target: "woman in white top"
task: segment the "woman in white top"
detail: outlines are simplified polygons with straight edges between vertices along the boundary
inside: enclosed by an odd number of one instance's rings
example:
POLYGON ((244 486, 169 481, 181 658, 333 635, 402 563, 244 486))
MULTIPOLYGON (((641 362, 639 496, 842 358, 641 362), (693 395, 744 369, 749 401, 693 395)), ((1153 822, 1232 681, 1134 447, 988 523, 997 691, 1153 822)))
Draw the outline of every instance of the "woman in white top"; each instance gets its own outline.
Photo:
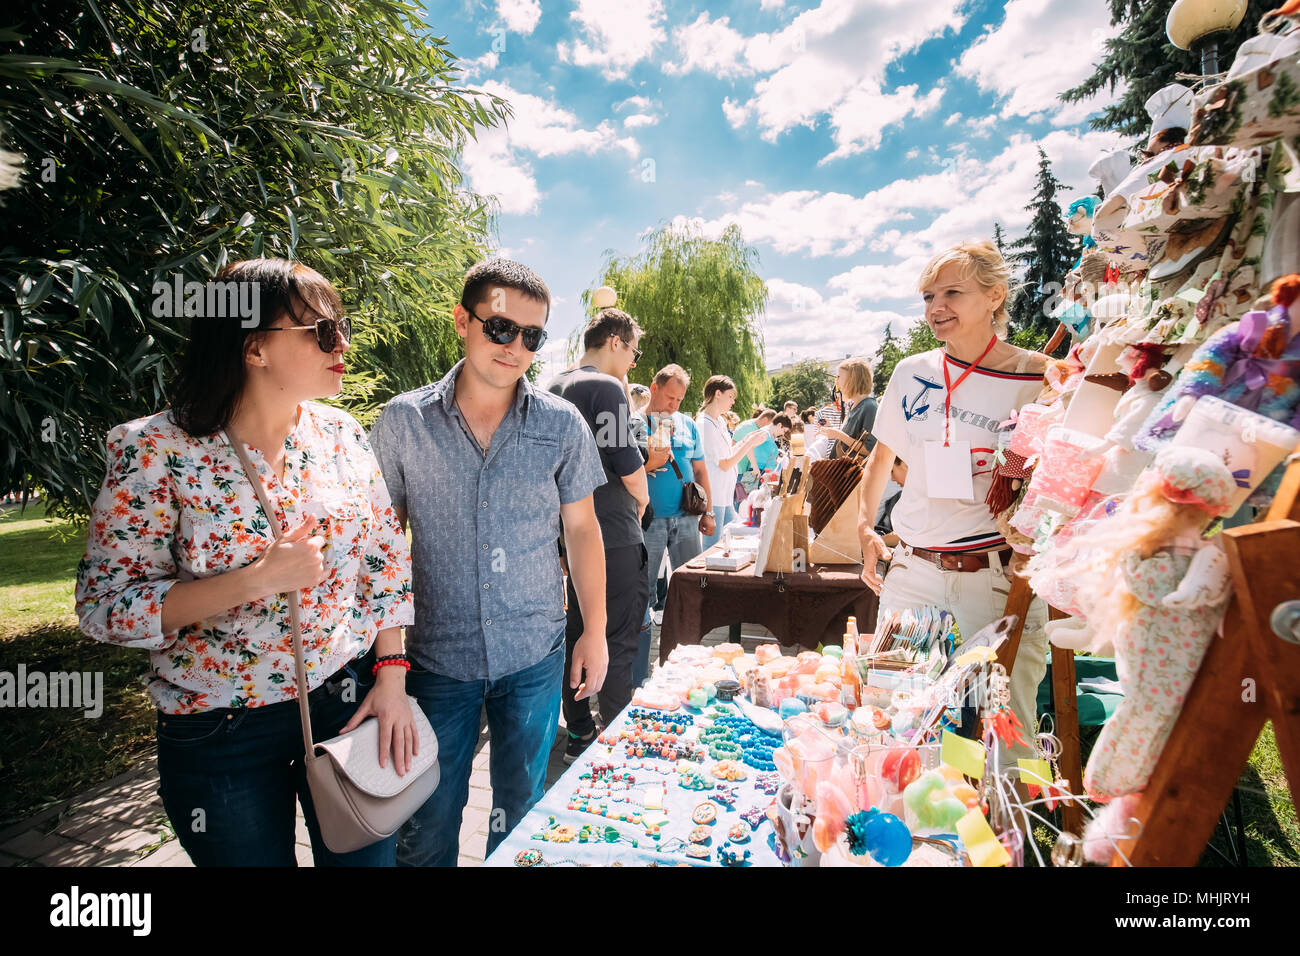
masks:
POLYGON ((726 375, 714 375, 704 385, 704 404, 696 419, 714 498, 712 504, 715 520, 715 533, 703 539, 703 546, 706 550, 718 541, 725 525, 735 519, 734 494, 737 482, 736 465, 743 456, 763 441, 767 433, 760 428, 740 443, 734 443, 722 415, 730 410, 737 396, 736 384, 726 375))
MULTIPOLYGON (((1010 587, 1005 565, 1011 553, 984 501, 992 479, 997 426, 1038 395, 1047 357, 1002 342, 1007 326, 1008 268, 992 242, 970 240, 939 254, 925 268, 918 284, 924 300, 926 321, 944 347, 902 359, 894 369, 872 428, 877 441, 864 476, 859 525, 864 558, 863 581, 880 595, 880 611, 933 604, 953 612, 966 639, 1002 615, 1010 587), (890 517, 899 542, 892 553, 874 529, 876 513, 895 455, 908 466, 908 479, 890 517), (883 579, 876 571, 877 559, 891 562, 883 579)), ((1030 738, 1035 729, 1035 695, 1046 668, 1045 605, 1036 599, 1030 608, 1011 679, 1011 706, 1030 738)))

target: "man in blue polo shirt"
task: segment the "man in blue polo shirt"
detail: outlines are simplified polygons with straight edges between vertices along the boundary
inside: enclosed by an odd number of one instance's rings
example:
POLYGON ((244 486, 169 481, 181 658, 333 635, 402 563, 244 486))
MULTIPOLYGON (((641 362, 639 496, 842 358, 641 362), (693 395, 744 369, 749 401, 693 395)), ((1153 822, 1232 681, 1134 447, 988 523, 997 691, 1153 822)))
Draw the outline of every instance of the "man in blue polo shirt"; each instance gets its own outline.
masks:
POLYGON ((669 557, 669 577, 674 569, 699 554, 702 548, 700 534, 713 535, 712 493, 703 449, 695 423, 678 410, 689 386, 689 373, 678 365, 670 364, 659 371, 650 385, 651 398, 646 410, 650 452, 647 465, 650 502, 654 516, 645 532, 649 593, 654 594, 654 585, 666 550, 669 557), (686 514, 681 507, 684 485, 689 481, 700 483, 709 501, 709 510, 702 516, 686 514), (668 462, 651 471, 651 466, 658 461, 668 462), (671 450, 671 458, 664 459, 665 450, 671 450))

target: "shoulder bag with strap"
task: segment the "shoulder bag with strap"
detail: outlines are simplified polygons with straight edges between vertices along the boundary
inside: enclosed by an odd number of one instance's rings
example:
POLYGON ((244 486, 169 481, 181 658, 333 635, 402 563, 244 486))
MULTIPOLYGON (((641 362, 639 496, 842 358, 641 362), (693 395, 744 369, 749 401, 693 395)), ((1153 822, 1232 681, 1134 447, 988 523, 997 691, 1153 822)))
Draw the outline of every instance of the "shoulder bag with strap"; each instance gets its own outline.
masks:
POLYGON ((681 509, 685 514, 699 516, 711 514, 711 509, 707 497, 702 486, 694 481, 686 481, 675 459, 675 454, 670 442, 668 449, 669 455, 668 460, 677 479, 683 486, 683 492, 681 500, 681 509))
MULTIPOLYGON (((378 720, 372 716, 350 732, 318 744, 313 742, 301 629, 299 592, 291 591, 288 596, 307 779, 322 838, 329 849, 337 854, 358 850, 390 836, 428 800, 439 782, 437 740, 430 723, 414 698, 408 697, 418 737, 418 750, 405 777, 398 775, 391 759, 384 769, 378 765, 378 720)), ((227 432, 225 436, 241 462, 277 541, 284 533, 258 474, 237 436, 227 432)))

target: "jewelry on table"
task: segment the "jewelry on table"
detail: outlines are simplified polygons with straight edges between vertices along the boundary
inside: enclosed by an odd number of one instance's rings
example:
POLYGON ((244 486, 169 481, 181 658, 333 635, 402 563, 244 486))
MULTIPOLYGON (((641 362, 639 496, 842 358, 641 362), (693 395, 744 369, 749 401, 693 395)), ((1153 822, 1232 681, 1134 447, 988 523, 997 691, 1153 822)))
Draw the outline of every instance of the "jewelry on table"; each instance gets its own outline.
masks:
POLYGON ((768 772, 756 775, 755 780, 755 789, 761 790, 768 795, 775 795, 779 789, 781 784, 781 778, 779 773, 775 772, 768 772))
POLYGON ((692 829, 688 836, 689 841, 694 844, 704 844, 709 842, 712 837, 712 831, 711 827, 705 826, 697 826, 692 829))
POLYGON ((767 818, 766 808, 752 807, 745 811, 742 811, 739 815, 750 827, 752 830, 756 830, 763 820, 767 818))
POLYGON ((738 793, 734 788, 726 786, 722 784, 718 784, 714 793, 708 798, 729 809, 733 807, 738 798, 738 793))
POLYGON ((724 759, 717 762, 713 767, 711 771, 714 777, 730 781, 737 781, 746 779, 748 773, 743 763, 733 759, 724 759))
MULTIPOLYGON (((514 859, 515 866, 526 868, 538 866, 546 867, 567 865, 585 867, 593 866, 595 864, 583 863, 568 859, 553 861, 545 861, 541 850, 534 849, 519 850, 514 859)), ((611 866, 621 866, 621 863, 615 862, 611 866)))
POLYGON ((722 866, 735 867, 748 865, 751 857, 750 850, 737 847, 724 843, 718 850, 718 859, 722 866))
POLYGON ((679 768, 680 772, 678 783, 682 788, 690 790, 711 790, 714 786, 713 782, 706 778, 700 770, 694 767, 685 769, 679 768))
POLYGON ((738 822, 729 829, 728 834, 728 839, 733 843, 741 844, 746 843, 750 840, 751 834, 751 829, 746 822, 738 822))
POLYGON ((692 811, 692 819, 696 824, 705 825, 711 825, 717 820, 717 809, 711 803, 701 803, 692 811))

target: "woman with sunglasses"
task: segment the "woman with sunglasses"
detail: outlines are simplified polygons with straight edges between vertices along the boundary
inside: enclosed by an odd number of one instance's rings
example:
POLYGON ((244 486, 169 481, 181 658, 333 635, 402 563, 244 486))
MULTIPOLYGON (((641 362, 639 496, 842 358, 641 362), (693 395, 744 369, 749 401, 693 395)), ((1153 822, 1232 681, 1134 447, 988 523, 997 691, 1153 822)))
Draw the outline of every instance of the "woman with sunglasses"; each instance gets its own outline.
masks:
POLYGON ((295 801, 301 801, 316 865, 392 865, 395 837, 340 855, 324 847, 306 780, 287 592, 298 590, 314 739, 327 740, 373 716, 379 720, 380 762, 406 774, 417 743, 406 691, 401 627, 414 621, 409 552, 363 429, 347 413, 312 401, 339 393, 351 331, 337 292, 320 274, 296 262, 262 259, 233 263, 215 281, 253 284, 257 306, 248 317, 195 316, 168 410, 117 427, 107 435, 107 475, 93 509, 87 548, 78 572, 77 609, 83 633, 99 640, 151 651, 147 687, 157 707, 159 792, 179 840, 197 865, 295 865, 295 801), (275 513, 266 515, 232 443, 242 442, 275 513), (269 522, 286 532, 277 541, 269 522))

